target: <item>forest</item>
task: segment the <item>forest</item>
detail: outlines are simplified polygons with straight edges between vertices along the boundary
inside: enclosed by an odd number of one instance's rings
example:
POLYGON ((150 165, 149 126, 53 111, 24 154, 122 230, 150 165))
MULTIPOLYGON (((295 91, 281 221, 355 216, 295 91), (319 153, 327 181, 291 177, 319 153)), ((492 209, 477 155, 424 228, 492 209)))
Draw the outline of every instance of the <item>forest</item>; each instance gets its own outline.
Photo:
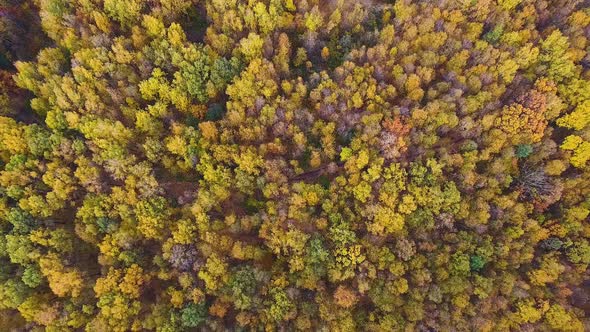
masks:
POLYGON ((590 0, 0 0, 0 331, 54 332, 197 331, 484 331, 590 331, 590 0))

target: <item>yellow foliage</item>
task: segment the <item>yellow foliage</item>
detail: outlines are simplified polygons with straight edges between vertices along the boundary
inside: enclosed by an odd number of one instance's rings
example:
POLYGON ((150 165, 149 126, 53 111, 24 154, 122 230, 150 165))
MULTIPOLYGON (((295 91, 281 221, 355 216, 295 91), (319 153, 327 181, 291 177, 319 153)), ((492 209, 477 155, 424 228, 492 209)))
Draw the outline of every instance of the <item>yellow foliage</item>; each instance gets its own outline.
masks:
POLYGON ((215 253, 208 257, 208 258, 204 268, 199 271, 198 275, 205 283, 207 290, 214 291, 221 287, 223 282, 227 279, 227 264, 219 258, 215 253))
POLYGON ((49 254, 39 260, 39 264, 41 271, 47 278, 50 287, 53 293, 60 297, 64 297, 69 296, 74 297, 78 297, 81 293, 84 282, 81 273, 73 268, 68 268, 63 265, 59 257, 54 254, 49 254))
POLYGON ((122 279, 119 285, 121 292, 128 295, 132 298, 138 298, 140 294, 141 288, 144 282, 144 273, 143 269, 136 264, 132 264, 129 268, 126 269, 125 274, 122 279))
POLYGON ((0 152, 7 151, 11 155, 24 153, 27 149, 26 143, 23 137, 23 130, 22 126, 12 119, 4 116, 0 116, 0 152))
POLYGON ((511 139, 514 144, 529 143, 534 143, 540 141, 543 136, 547 123, 543 113, 524 107, 520 104, 512 104, 512 105, 504 107, 500 116, 495 121, 496 126, 504 132, 511 139))

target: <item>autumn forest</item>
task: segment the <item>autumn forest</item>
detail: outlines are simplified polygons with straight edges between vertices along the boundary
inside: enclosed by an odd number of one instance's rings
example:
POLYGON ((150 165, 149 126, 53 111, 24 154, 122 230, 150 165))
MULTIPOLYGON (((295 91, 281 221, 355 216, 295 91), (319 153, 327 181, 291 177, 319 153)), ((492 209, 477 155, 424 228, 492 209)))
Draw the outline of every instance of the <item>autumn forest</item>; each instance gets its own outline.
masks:
POLYGON ((0 331, 62 332, 189 331, 525 331, 590 331, 590 0, 0 0, 0 331))

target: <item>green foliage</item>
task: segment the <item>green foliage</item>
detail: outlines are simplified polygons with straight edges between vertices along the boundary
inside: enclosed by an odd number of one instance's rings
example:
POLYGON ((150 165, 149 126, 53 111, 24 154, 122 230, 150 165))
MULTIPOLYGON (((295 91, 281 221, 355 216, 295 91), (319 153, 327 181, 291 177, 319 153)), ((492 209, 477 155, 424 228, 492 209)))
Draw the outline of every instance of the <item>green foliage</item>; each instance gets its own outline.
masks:
POLYGON ((181 319, 183 327, 197 327, 203 323, 206 319, 208 315, 207 310, 205 303, 201 303, 195 304, 190 302, 186 307, 181 310, 181 319))
POLYGON ((456 275, 468 275, 471 270, 473 265, 471 263, 469 256, 461 253, 456 253, 451 256, 451 272, 456 275))
POLYGON ((492 29, 483 36, 483 39, 490 43, 494 44, 498 42, 500 39, 504 31, 504 27, 502 24, 498 24, 492 29))
POLYGON ((568 258, 572 263, 579 264, 583 264, 587 265, 590 264, 590 244, 586 241, 581 241, 569 249, 567 254, 568 258))
POLYGON ((27 285, 27 286, 31 288, 35 288, 40 285, 43 281, 43 276, 40 271, 37 267, 33 265, 28 265, 23 272, 22 279, 23 283, 27 285))
POLYGON ((225 58, 220 58, 215 61, 211 70, 211 80, 219 90, 225 89, 226 85, 232 82, 233 78, 239 74, 243 69, 243 65, 237 57, 233 57, 229 60, 225 58))
POLYGON ((544 248, 548 250, 558 250, 562 248, 564 244, 560 239, 553 237, 543 241, 542 246, 544 248))
POLYGON ((288 297, 286 293, 282 289, 274 288, 270 290, 271 297, 268 303, 268 307, 267 311, 270 318, 277 322, 284 320, 291 311, 295 309, 295 305, 293 303, 288 297))
POLYGON ((217 103, 210 105, 205 116, 205 120, 208 121, 216 121, 221 120, 226 111, 223 106, 223 105, 217 103))
POLYGON ((255 272, 252 268, 248 267, 240 269, 234 273, 228 285, 230 290, 230 293, 237 309, 242 310, 247 310, 252 306, 253 296, 255 295, 258 283, 256 279, 255 272))
POLYGON ((476 255, 472 255, 474 256, 471 256, 469 261, 470 265, 470 270, 475 272, 479 271, 484 267, 486 263, 484 259, 480 256, 476 255))
POLYGON ((521 144, 523 145, 518 145, 516 148, 516 156, 519 158, 527 158, 533 151, 533 149, 531 145, 527 144, 521 144))
POLYGON ((18 280, 8 280, 0 284, 0 309, 15 309, 26 299, 29 294, 30 290, 23 282, 17 279, 18 280))
POLYGON ((180 84, 182 82, 190 95, 195 97, 199 102, 204 103, 208 100, 207 84, 211 70, 209 62, 205 55, 199 55, 196 60, 195 60, 190 63, 186 62, 181 65, 181 69, 178 74, 175 80, 180 84))
POLYGON ((31 215, 25 211, 19 208, 12 208, 7 214, 6 219, 12 224, 14 233, 18 233, 25 234, 29 233, 34 227, 35 223, 31 215))

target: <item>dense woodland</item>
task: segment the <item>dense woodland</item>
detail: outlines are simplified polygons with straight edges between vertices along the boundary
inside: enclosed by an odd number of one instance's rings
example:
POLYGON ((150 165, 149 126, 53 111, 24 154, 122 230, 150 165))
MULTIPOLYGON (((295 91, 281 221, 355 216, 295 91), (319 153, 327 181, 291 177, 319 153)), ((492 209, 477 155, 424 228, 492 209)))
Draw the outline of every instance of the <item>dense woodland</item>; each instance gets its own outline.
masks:
POLYGON ((590 327, 590 1, 575 0, 363 0, 0 0, 0 331, 325 331, 589 331, 590 327))

